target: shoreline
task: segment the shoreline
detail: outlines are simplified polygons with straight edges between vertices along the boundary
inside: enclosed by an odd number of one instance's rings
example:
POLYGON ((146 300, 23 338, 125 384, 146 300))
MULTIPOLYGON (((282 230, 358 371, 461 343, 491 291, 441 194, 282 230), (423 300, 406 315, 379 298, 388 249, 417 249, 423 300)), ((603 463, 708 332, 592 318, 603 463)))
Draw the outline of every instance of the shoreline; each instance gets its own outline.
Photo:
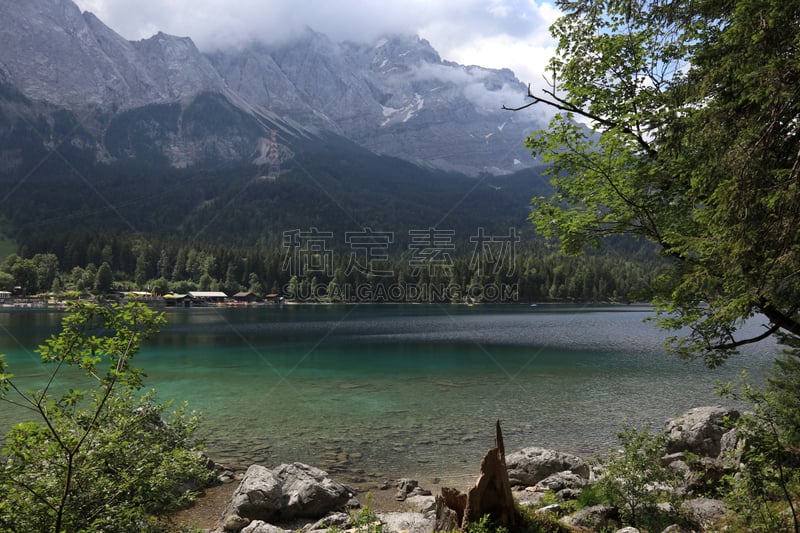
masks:
MULTIPOLYGON (((228 483, 223 483, 206 488, 196 499, 192 506, 174 513, 169 518, 175 521, 177 525, 200 528, 202 530, 213 530, 217 525, 225 508, 239 485, 240 480, 237 479, 228 483)), ((368 505, 373 512, 400 512, 408 510, 407 505, 395 499, 395 494, 391 486, 381 487, 376 486, 369 490, 365 487, 352 486, 356 491, 355 497, 363 507, 368 505)), ((430 487, 420 481, 420 486, 431 490, 434 494, 438 493, 438 486, 430 487)), ((243 474, 244 470, 236 470, 238 474, 243 474)), ((465 491, 467 487, 455 487, 465 491)), ((338 481, 336 476, 331 477, 338 481)))
MULTIPOLYGON (((392 299, 327 301, 312 299, 269 301, 255 301, 251 302, 230 300, 218 302, 197 302, 189 306, 167 304, 160 295, 134 298, 114 297, 108 300, 121 304, 133 302, 142 303, 154 309, 168 310, 175 309, 215 309, 222 308, 229 309, 278 308, 292 306, 320 306, 405 305, 448 305, 469 307, 476 306, 498 305, 540 307, 566 305, 593 306, 645 306, 652 307, 651 303, 646 301, 578 300, 549 300, 545 301, 495 300, 484 301, 390 300, 392 299)), ((92 297, 69 299, 59 299, 47 296, 29 296, 27 297, 13 297, 0 299, 0 310, 45 310, 64 311, 71 302, 81 300, 97 301, 92 297)))
MULTIPOLYGON (((192 506, 165 518, 180 526, 216 532, 221 524, 238 526, 241 521, 280 519, 282 509, 292 509, 295 514, 285 515, 286 519, 299 516, 318 517, 347 508, 368 507, 374 513, 386 515, 412 513, 431 521, 434 498, 441 493, 448 499, 444 486, 465 498, 474 491, 481 495, 486 489, 486 479, 503 479, 509 497, 526 506, 538 505, 549 490, 564 501, 577 499, 581 489, 597 480, 597 465, 581 456, 538 446, 528 446, 507 454, 498 420, 495 442, 477 463, 469 463, 470 478, 456 484, 439 479, 434 482, 413 477, 387 479, 380 483, 349 484, 341 476, 303 463, 285 464, 271 470, 256 463, 245 469, 214 464, 220 483, 203 490, 192 506), (329 506, 305 515, 298 512, 296 505, 315 491, 308 486, 316 486, 323 493, 330 490, 337 495, 335 500, 328 499, 329 506), (348 498, 357 500, 359 505, 344 505, 348 498), (410 496, 423 496, 425 501, 411 500, 410 496), (264 498, 265 490, 273 497, 264 498)), ((692 498, 704 509, 709 499, 703 491, 693 496, 692 490, 698 487, 711 490, 712 478, 703 478, 709 463, 722 470, 739 443, 736 427, 730 423, 741 415, 737 409, 720 405, 694 407, 667 420, 660 432, 664 439, 655 457, 648 457, 663 468, 672 468, 681 481, 676 478, 673 490, 688 504, 692 498), (692 457, 706 459, 695 463, 701 468, 693 466, 692 457)), ((716 499, 715 507, 718 517, 725 513, 725 503, 716 499)), ((458 505, 447 502, 446 506, 458 513, 458 505)), ((438 519, 441 498, 436 505, 438 519)))

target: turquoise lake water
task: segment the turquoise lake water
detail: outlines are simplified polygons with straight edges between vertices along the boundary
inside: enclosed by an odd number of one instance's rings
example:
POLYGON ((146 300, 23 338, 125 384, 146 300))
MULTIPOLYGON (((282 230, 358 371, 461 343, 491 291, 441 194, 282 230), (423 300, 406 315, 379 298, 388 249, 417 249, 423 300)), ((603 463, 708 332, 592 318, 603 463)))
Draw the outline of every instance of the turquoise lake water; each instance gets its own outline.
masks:
MULTIPOLYGON (((182 309, 166 310, 168 325, 135 359, 147 374, 146 386, 158 389, 159 398, 185 400, 204 415, 201 432, 211 458, 224 463, 273 465, 297 460, 322 467, 346 482, 368 484, 402 476, 463 486, 472 483, 482 455, 493 445, 495 420, 501 420, 508 452, 532 445, 551 447, 589 457, 615 447, 615 434, 623 423, 662 425, 665 419, 696 405, 727 403, 714 393, 715 382, 733 380, 743 368, 756 378, 767 373, 777 350, 774 344, 755 345, 721 369, 707 370, 699 363, 687 364, 667 355, 662 347, 666 335, 642 320, 652 314, 645 306, 576 306, 538 305, 466 306, 410 305, 290 306, 283 307, 182 309)), ((33 384, 44 377, 33 349, 48 335, 58 330, 59 312, 5 310, 0 312, 0 353, 6 353, 13 372, 20 380, 33 384)), ((20 414, 0 404, 0 423, 5 428, 20 414)))

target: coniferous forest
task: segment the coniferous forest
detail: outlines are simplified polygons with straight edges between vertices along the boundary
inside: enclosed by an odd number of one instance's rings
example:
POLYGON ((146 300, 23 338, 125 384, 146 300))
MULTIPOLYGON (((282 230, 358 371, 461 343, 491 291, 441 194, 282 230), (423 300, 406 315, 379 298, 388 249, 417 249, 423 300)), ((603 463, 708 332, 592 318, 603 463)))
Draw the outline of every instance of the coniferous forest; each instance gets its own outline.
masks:
POLYGON ((537 302, 542 301, 625 302, 645 299, 662 262, 647 244, 620 238, 602 251, 567 258, 538 236, 527 221, 529 199, 552 190, 537 168, 506 176, 471 177, 423 168, 394 158, 380 157, 337 144, 335 148, 300 158, 274 181, 254 178, 258 168, 244 167, 203 170, 144 170, 127 166, 86 167, 86 173, 99 173, 92 190, 82 185, 78 170, 57 180, 46 167, 33 172, 12 194, 14 208, 6 213, 5 228, 10 253, 0 265, 0 288, 26 296, 67 291, 82 293, 138 290, 159 294, 206 290, 278 295, 302 301, 362 302, 537 302))

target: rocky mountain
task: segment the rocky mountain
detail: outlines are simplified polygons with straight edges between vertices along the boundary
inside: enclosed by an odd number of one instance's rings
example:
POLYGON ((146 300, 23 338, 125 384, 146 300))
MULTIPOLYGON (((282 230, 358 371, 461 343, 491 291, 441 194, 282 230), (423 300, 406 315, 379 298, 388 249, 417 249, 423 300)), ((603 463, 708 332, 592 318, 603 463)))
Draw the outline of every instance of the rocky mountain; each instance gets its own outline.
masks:
POLYGON ((254 44, 246 48, 201 53, 190 38, 162 34, 137 42, 126 41, 91 13, 82 13, 71 0, 0 0, 0 171, 22 172, 28 160, 49 147, 67 145, 90 164, 108 165, 118 163, 175 167, 235 163, 263 164, 273 135, 278 142, 277 153, 284 164, 320 136, 341 136, 376 153, 401 158, 428 166, 470 174, 511 172, 533 164, 522 144, 525 135, 538 126, 528 116, 499 110, 503 103, 517 103, 526 90, 510 71, 468 67, 442 60, 429 43, 414 36, 389 36, 371 44, 334 42, 310 29, 292 41, 276 44, 254 44))
POLYGON ((323 35, 308 30, 304 35, 290 42, 271 47, 257 45, 238 52, 220 52, 209 58, 231 88, 251 101, 287 116, 299 116, 304 113, 306 123, 314 123, 320 127, 333 127, 335 131, 378 153, 426 163, 435 167, 474 174, 480 172, 502 173, 521 169, 530 159, 521 142, 536 125, 527 116, 500 110, 503 103, 516 102, 526 90, 510 71, 467 67, 443 60, 427 41, 414 36, 397 35, 383 38, 371 44, 335 43, 323 35))
POLYGON ((7 80, 28 98, 74 109, 95 106, 124 109, 156 103, 174 102, 189 98, 201 92, 221 92, 224 88, 223 80, 190 39, 172 37, 160 33, 148 39, 134 43, 127 41, 107 27, 91 13, 82 13, 71 0, 35 0, 24 2, 0 0, 0 7, 4 15, 0 24, 3 45, 0 58, 7 80))

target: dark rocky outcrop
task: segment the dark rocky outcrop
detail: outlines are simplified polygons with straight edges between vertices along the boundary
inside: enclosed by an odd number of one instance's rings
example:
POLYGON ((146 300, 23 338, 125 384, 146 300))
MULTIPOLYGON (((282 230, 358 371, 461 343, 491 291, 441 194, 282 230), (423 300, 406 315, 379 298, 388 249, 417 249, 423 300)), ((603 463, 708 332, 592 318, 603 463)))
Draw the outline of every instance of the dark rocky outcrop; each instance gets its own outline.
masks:
POLYGON ((334 512, 324 517, 308 527, 306 530, 308 533, 320 531, 326 531, 333 528, 340 530, 346 530, 350 528, 352 524, 351 516, 347 513, 343 512, 334 512))
POLYGON ((664 431, 668 438, 667 453, 663 459, 663 463, 683 474, 684 482, 679 492, 683 495, 707 495, 716 493, 724 477, 739 462, 734 453, 740 444, 735 429, 730 429, 730 424, 739 417, 739 412, 735 409, 717 406, 706 406, 691 409, 680 415, 665 422, 664 431))
POLYGON ((406 501, 408 498, 422 496, 431 496, 431 492, 419 486, 418 480, 403 478, 395 481, 395 484, 398 490, 395 495, 395 500, 400 501, 406 501))

